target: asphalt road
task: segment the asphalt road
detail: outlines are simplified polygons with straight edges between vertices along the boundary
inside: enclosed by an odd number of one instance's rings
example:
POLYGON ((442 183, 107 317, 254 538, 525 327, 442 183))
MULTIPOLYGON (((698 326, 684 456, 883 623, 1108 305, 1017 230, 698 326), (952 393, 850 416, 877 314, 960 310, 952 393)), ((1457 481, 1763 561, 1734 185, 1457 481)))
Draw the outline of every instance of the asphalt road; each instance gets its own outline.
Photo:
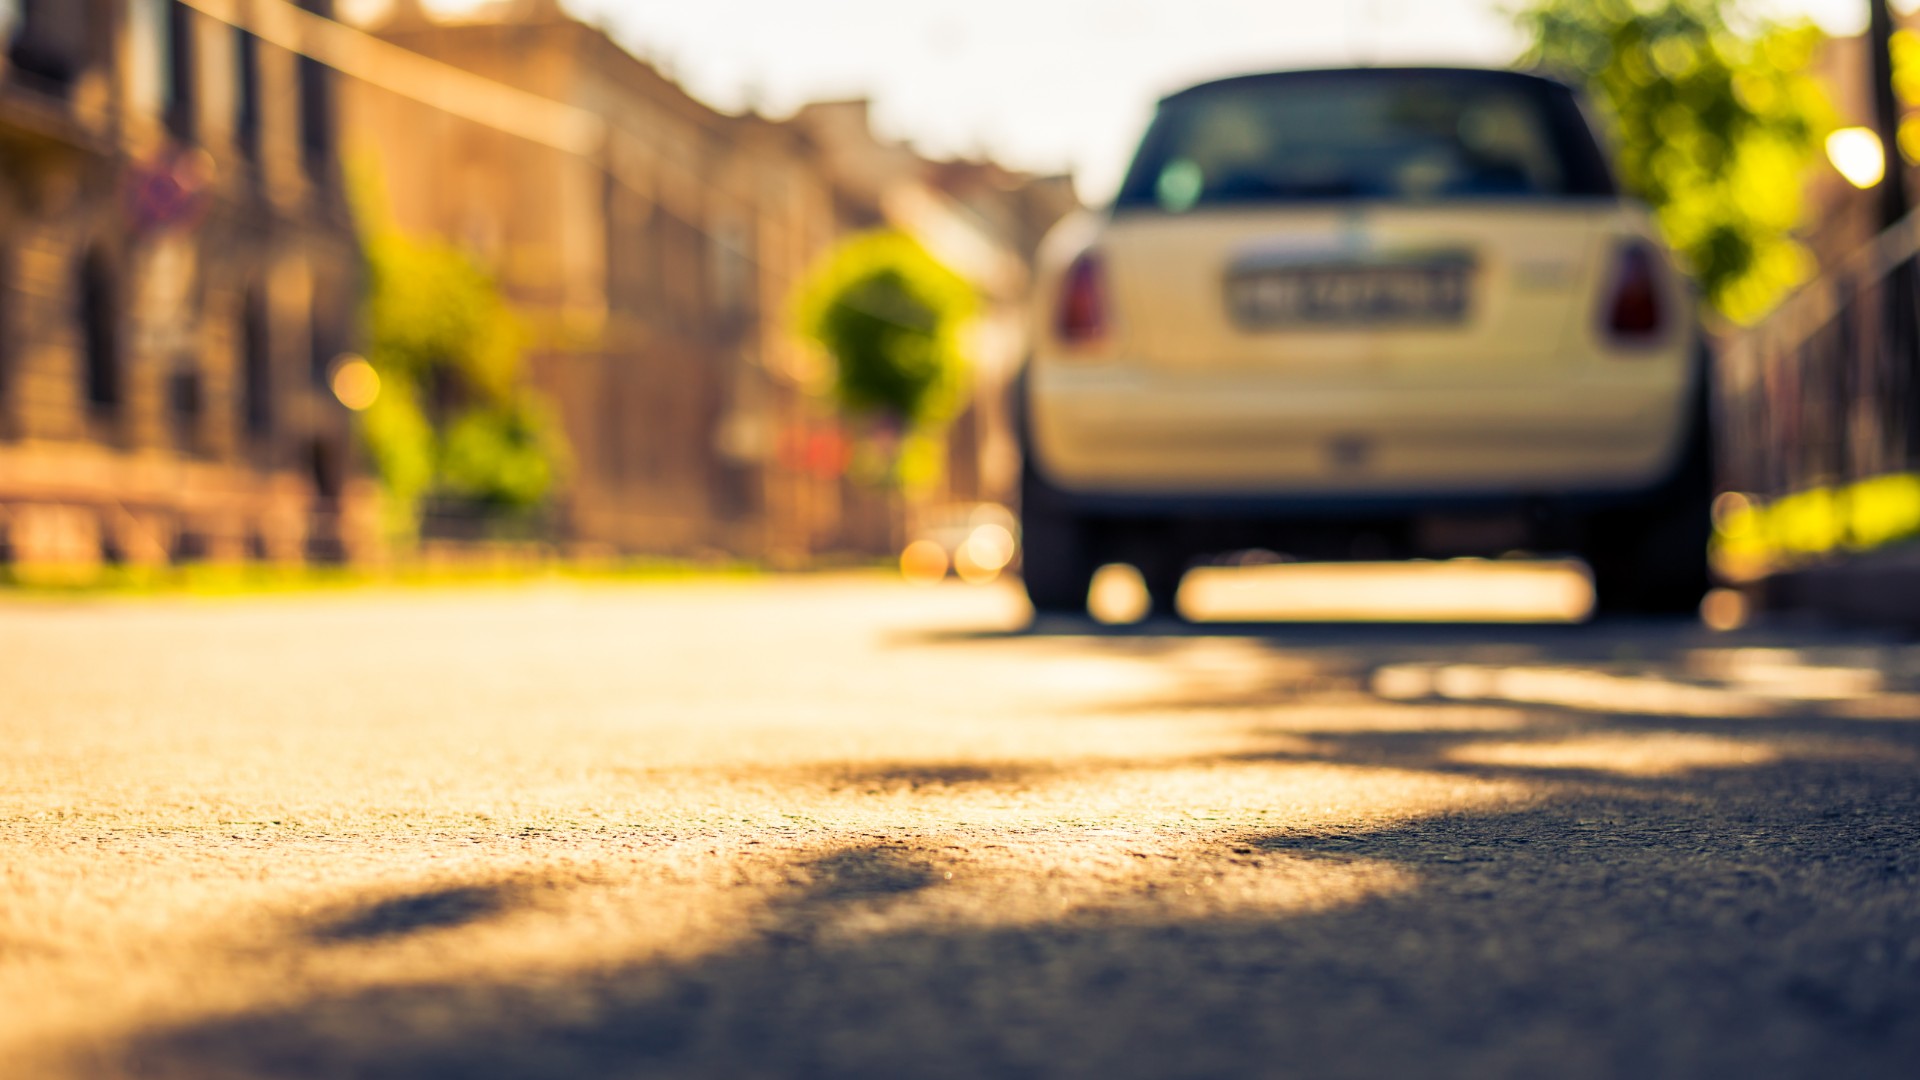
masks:
POLYGON ((1900 1076, 1920 1067, 1920 648, 1871 635, 1786 627, 1716 635, 1691 624, 1155 627, 1114 632, 1071 623, 1028 631, 1014 592, 849 578, 195 600, 0 601, 0 1067, 7 1077, 599 1077, 1900 1076))

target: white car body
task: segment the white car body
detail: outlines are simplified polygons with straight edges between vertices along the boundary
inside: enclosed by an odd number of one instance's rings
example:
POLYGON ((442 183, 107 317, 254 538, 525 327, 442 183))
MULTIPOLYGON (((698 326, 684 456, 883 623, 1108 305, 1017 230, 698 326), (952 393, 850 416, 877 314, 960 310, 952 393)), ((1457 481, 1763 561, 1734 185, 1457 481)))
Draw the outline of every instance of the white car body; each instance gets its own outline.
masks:
MULTIPOLYGON (((1603 292, 1623 242, 1657 243, 1645 210, 1619 205, 1239 210, 1173 219, 1088 216, 1061 226, 1043 251, 1028 395, 1032 446, 1044 476, 1067 489, 1121 493, 1228 493, 1252 495, 1482 493, 1635 488, 1653 482, 1672 462, 1684 437, 1695 331, 1679 318, 1658 344, 1615 347, 1600 325, 1603 292), (1333 260, 1392 258, 1392 252, 1450 246, 1476 256, 1475 300, 1465 321, 1442 327, 1247 330, 1234 324, 1220 295, 1224 268, 1253 253, 1284 252, 1333 260), (1066 268, 1091 249, 1102 256, 1115 311, 1113 335, 1093 350, 1062 344, 1052 322, 1066 268)), ((1669 268, 1661 275, 1672 311, 1688 311, 1684 280, 1669 268)))
MULTIPOLYGON (((1350 540, 1374 528, 1388 541, 1355 549, 1407 555, 1498 554, 1505 545, 1579 547, 1592 512, 1661 490, 1686 458, 1700 427, 1702 373, 1691 291, 1641 205, 1612 191, 1610 175, 1577 194, 1415 198, 1252 199, 1174 210, 1139 202, 1063 221, 1042 248, 1022 409, 1031 498, 1081 527, 1156 536, 1183 560, 1223 544, 1262 539, 1256 521, 1278 524, 1276 550, 1286 551, 1308 521, 1337 526, 1338 544, 1299 543, 1313 557, 1342 556, 1350 540), (1568 529, 1482 528, 1487 544, 1416 542, 1450 520, 1537 519, 1550 507, 1568 529), (1651 304, 1655 326, 1631 324, 1651 304), (1355 317, 1370 311, 1401 312, 1393 318, 1355 317), (1626 288, 1643 307, 1622 309, 1626 288)), ((1169 102, 1225 87, 1244 96, 1268 85, 1298 94, 1297 79, 1427 79, 1553 95, 1563 125, 1572 100, 1565 88, 1513 73, 1377 69, 1253 77, 1197 87, 1169 102)))

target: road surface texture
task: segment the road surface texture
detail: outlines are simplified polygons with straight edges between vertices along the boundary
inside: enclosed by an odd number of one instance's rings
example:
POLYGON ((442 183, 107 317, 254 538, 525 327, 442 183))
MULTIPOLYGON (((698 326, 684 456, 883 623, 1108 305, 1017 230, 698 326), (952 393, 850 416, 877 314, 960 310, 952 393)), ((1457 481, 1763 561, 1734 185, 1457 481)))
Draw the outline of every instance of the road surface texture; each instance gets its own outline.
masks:
POLYGON ((0 601, 0 1072, 10 1077, 274 1078, 865 1077, 1913 1077, 1920 1066, 1920 648, 1860 633, 1779 627, 1715 635, 1693 624, 1037 627, 1011 588, 925 588, 853 578, 344 593, 233 600, 0 601))

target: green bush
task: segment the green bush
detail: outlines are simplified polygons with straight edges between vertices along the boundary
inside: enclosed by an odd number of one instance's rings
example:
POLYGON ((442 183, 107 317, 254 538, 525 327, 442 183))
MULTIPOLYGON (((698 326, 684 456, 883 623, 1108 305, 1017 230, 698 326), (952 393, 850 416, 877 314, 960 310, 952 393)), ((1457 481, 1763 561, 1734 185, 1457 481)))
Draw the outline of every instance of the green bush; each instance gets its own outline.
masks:
POLYGON ((440 488, 446 493, 490 509, 522 513, 539 507, 557 484, 559 463, 564 459, 563 447, 557 445, 556 428, 540 404, 525 399, 471 410, 452 421, 441 437, 439 468, 440 488))
POLYGON ((466 254, 447 244, 410 238, 381 224, 363 239, 369 280, 364 310, 368 360, 381 377, 381 393, 364 415, 363 434, 387 496, 391 531, 404 538, 417 531, 420 506, 426 499, 458 501, 502 518, 522 516, 544 504, 562 482, 567 456, 564 438, 544 402, 526 385, 520 324, 495 284, 466 254))

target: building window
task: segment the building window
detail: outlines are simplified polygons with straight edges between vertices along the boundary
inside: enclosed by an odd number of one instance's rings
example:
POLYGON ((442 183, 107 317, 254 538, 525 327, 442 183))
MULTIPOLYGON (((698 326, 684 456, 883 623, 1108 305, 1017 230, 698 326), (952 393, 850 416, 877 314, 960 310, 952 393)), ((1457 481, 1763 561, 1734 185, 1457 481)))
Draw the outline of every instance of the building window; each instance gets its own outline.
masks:
POLYGON ((710 281, 707 254, 708 243, 698 227, 661 207, 663 218, 659 240, 660 280, 669 321, 677 329, 683 330, 704 315, 705 296, 710 281))
POLYGON ((710 236, 711 248, 709 266, 713 276, 712 293, 717 311, 728 315, 740 315, 750 310, 754 264, 749 232, 745 225, 736 220, 725 220, 714 226, 710 236))
MULTIPOLYGON (((300 109, 300 142, 303 159, 310 177, 324 183, 330 176, 333 159, 332 74, 328 66, 303 55, 298 62, 300 109)), ((301 7, 323 17, 332 17, 332 0, 302 0, 301 7)))
POLYGON ((193 48, 193 12, 174 0, 132 0, 130 8, 131 68, 128 77, 133 108, 162 121, 176 138, 190 142, 196 135, 193 48))
POLYGON ((89 57, 89 36, 85 5, 68 0, 0 0, 0 38, 11 37, 8 53, 14 67, 57 87, 66 85, 85 67, 89 57))
POLYGON ((314 440, 310 446, 310 470, 316 496, 330 503, 338 500, 345 487, 345 451, 336 441, 322 438, 314 440))
POLYGON ((233 125, 236 148, 248 159, 257 158, 260 146, 262 119, 260 95, 259 40, 247 30, 237 27, 232 30, 234 37, 234 110, 233 125))
POLYGON ((272 371, 268 302, 263 290, 256 288, 249 292, 243 306, 241 331, 240 398, 244 431, 251 436, 264 436, 270 434, 273 426, 272 403, 272 371))
POLYGON ((129 54, 128 91, 131 106, 138 112, 153 117, 163 116, 167 109, 173 81, 169 65, 171 58, 169 0, 130 0, 128 15, 129 54))
POLYGON ((82 370, 86 401, 97 414, 117 412, 122 396, 122 340, 117 279, 106 253, 95 250, 84 260, 79 284, 80 324, 82 336, 82 370))
POLYGON ((331 128, 330 69, 316 61, 302 56, 299 66, 301 113, 301 145, 303 159, 310 177, 323 182, 328 177, 331 164, 331 128))
POLYGON ((193 142, 197 137, 197 113, 194 12, 176 0, 166 2, 167 38, 167 80, 164 119, 169 131, 182 142, 193 142))
POLYGON ((177 444, 188 450, 198 449, 200 422, 203 406, 203 387, 199 372, 188 361, 184 361, 167 379, 166 394, 177 444))
POLYGON ((322 391, 329 391, 334 361, 346 352, 347 320, 341 317, 343 307, 333 302, 334 292, 330 287, 315 290, 309 313, 309 333, 310 345, 309 374, 313 387, 322 391))
POLYGON ((644 312, 649 301, 653 277, 654 211, 649 202, 609 174, 606 185, 606 261, 608 304, 617 311, 644 312))

